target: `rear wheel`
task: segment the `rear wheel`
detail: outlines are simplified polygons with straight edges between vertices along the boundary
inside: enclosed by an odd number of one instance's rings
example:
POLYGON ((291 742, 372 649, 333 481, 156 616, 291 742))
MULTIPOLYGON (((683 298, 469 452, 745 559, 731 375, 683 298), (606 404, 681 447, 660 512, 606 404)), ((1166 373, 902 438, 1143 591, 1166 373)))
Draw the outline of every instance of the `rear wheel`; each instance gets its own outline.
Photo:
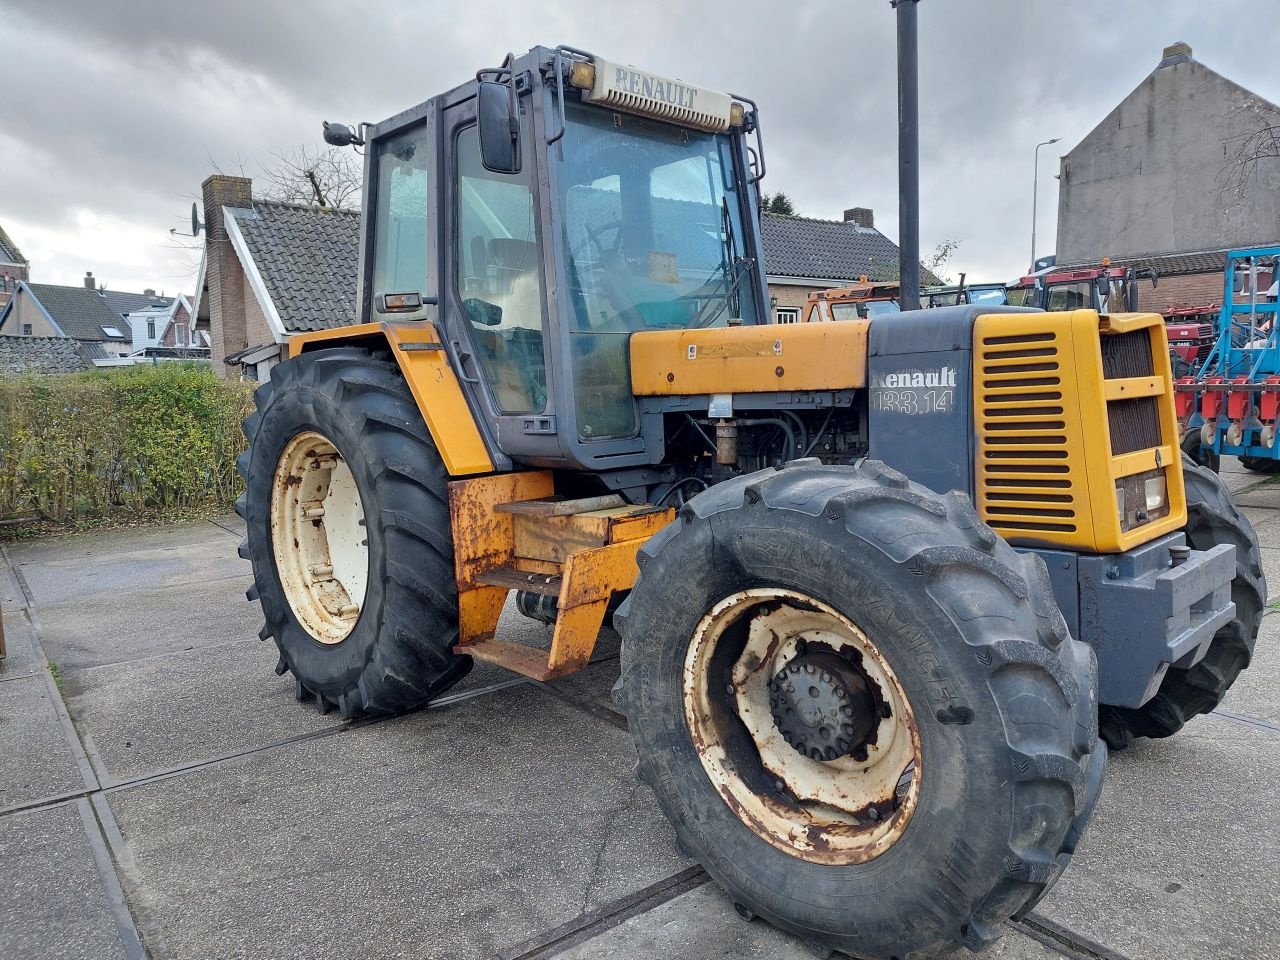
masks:
POLYGON ((1187 538, 1193 549, 1204 550, 1226 542, 1236 547, 1236 575, 1230 588, 1237 616, 1218 631, 1203 659, 1186 670, 1170 667, 1156 695, 1139 709, 1102 705, 1099 710, 1100 733, 1111 749, 1124 749, 1137 737, 1165 738, 1176 733, 1193 717, 1214 710, 1250 660, 1265 607, 1267 591, 1256 534, 1249 520, 1236 508, 1225 485, 1216 473, 1184 457, 1183 466, 1188 511, 1187 538))
POLYGON ((677 521, 641 548, 641 576, 615 619, 624 638, 621 694, 639 754, 639 774, 654 790, 682 844, 732 896, 742 912, 757 915, 812 942, 869 958, 903 957, 959 941, 975 948, 997 936, 1002 921, 1035 903, 1066 865, 1097 794, 1105 752, 1096 742, 1096 669, 1091 649, 1069 638, 1039 558, 1018 554, 987 527, 959 493, 940 497, 876 462, 838 468, 804 461, 717 485, 685 506, 677 521))
POLYGON ((1202 445, 1202 432, 1200 428, 1190 428, 1184 432, 1181 443, 1181 447, 1184 455, 1197 465, 1205 467, 1216 473, 1220 468, 1220 456, 1211 449, 1202 445))
POLYGON ((277 673, 293 672, 298 699, 313 700, 322 712, 337 706, 345 717, 395 713, 419 707, 463 677, 472 660, 451 653, 457 634, 457 610, 445 470, 414 401, 395 364, 355 348, 339 348, 307 354, 280 364, 255 396, 257 410, 243 425, 251 447, 238 461, 247 489, 236 506, 248 529, 241 554, 252 562, 255 582, 248 596, 261 602, 265 623, 260 636, 275 639, 281 653, 277 673))
POLYGON ((1271 474, 1280 472, 1280 460, 1271 458, 1255 457, 1240 457, 1240 463, 1249 471, 1258 473, 1271 474))

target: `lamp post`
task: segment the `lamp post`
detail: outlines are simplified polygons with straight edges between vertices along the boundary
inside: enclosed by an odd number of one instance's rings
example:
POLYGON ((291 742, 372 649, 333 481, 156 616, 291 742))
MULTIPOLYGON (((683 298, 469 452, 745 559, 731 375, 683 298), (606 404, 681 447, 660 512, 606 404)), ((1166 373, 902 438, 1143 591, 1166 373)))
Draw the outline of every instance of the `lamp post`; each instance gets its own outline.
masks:
POLYGON ((1035 170, 1033 176, 1033 211, 1031 241, 1031 265, 1030 270, 1034 271, 1036 259, 1036 230, 1038 191, 1038 152, 1041 147, 1059 142, 1060 138, 1054 138, 1035 145, 1035 170))

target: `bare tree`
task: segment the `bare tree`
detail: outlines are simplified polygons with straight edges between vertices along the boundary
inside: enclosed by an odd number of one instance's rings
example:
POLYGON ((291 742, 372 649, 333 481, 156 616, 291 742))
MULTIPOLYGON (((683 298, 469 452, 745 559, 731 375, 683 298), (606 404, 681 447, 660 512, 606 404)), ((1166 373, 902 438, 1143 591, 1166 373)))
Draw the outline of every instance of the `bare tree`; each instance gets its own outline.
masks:
POLYGON ((358 160, 349 150, 333 147, 320 150, 300 146, 288 151, 273 152, 275 163, 264 169, 264 189, 261 194, 266 198, 277 201, 343 209, 359 209, 362 186, 362 170, 358 160))
POLYGON ((1223 190, 1231 193, 1238 199, 1244 199, 1249 184, 1254 178, 1258 167, 1261 163, 1280 160, 1280 124, 1264 123, 1259 129, 1239 140, 1234 149, 1228 148, 1227 158, 1222 171, 1221 179, 1223 190))

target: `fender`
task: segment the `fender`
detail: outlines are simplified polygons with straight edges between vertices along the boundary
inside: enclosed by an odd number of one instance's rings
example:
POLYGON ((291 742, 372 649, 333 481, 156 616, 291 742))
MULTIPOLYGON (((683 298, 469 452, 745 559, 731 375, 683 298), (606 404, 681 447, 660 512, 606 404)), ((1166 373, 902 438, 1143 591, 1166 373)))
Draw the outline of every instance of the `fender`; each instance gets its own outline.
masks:
POLYGON ((450 476, 455 477, 492 472, 496 469, 434 325, 426 321, 366 323, 295 335, 289 338, 287 346, 289 359, 311 351, 344 345, 375 346, 387 345, 403 374, 450 476))

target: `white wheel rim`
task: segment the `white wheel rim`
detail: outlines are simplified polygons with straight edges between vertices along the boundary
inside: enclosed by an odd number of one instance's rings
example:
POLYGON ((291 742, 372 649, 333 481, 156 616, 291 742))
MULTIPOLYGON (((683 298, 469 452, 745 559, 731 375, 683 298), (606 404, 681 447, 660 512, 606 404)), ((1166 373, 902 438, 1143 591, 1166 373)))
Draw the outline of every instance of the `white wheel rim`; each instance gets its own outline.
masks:
POLYGON ((898 679, 874 643, 859 627, 830 607, 800 593, 776 588, 756 588, 736 593, 717 603, 698 625, 688 649, 683 674, 685 718, 705 772, 727 805, 747 826, 778 849, 811 862, 837 864, 866 862, 880 855, 901 837, 919 801, 921 774, 920 739, 914 714, 898 679), (771 705, 771 681, 802 660, 802 651, 829 651, 855 664, 874 696, 879 711, 868 722, 874 732, 851 753, 820 760, 803 754, 783 737, 771 705), (742 646, 729 665, 715 654, 725 642, 742 646))
POLYGON ((339 644, 353 631, 364 605, 369 571, 369 553, 363 506, 352 472, 334 444, 318 432, 308 431, 295 436, 281 453, 272 482, 271 533, 277 573, 286 598, 297 621, 314 639, 325 644, 339 644))

